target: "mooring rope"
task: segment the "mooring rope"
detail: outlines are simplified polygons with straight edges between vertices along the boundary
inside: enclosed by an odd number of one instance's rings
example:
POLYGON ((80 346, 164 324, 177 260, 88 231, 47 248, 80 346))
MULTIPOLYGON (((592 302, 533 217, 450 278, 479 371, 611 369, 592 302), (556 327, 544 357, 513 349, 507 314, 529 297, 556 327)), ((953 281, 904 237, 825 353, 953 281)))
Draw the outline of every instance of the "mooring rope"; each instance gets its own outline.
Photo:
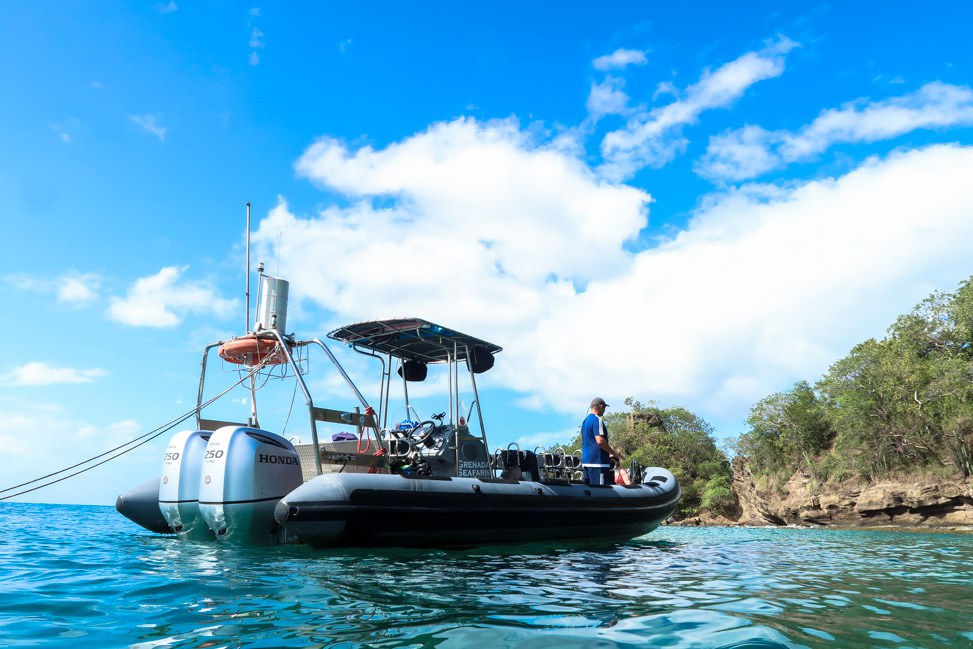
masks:
POLYGON ((266 363, 262 363, 254 368, 247 374, 242 376, 238 381, 204 403, 155 429, 97 455, 49 474, 0 490, 1 494, 54 477, 76 468, 89 464, 89 466, 46 483, 15 493, 0 497, 0 501, 6 500, 47 487, 75 476, 79 475, 117 458, 155 439, 191 417, 199 410, 212 404, 262 369, 266 363), (109 455, 106 459, 94 464, 89 463, 109 455))

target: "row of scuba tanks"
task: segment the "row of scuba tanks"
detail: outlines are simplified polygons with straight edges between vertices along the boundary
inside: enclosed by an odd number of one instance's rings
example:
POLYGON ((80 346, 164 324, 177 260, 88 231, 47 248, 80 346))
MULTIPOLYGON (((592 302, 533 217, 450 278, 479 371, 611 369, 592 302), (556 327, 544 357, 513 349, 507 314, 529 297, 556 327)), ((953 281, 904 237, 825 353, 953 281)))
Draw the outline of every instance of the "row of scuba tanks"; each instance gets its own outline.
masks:
MULTIPOLYGON (((542 481, 559 481, 580 482, 583 478, 581 452, 568 453, 562 449, 547 451, 538 447, 533 451, 520 451, 516 444, 512 444, 506 449, 497 449, 491 460, 491 468, 504 479, 542 481)), ((653 479, 644 473, 645 467, 633 460, 628 471, 632 484, 650 483, 653 479)))

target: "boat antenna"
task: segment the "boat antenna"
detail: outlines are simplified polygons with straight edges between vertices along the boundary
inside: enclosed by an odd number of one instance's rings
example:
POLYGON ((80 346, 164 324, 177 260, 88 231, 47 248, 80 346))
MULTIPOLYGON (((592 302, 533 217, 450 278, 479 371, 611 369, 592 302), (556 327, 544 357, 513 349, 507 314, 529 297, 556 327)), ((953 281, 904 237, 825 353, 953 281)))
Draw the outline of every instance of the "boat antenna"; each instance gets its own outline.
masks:
POLYGON ((246 204, 246 287, 245 291, 246 307, 246 318, 244 331, 249 333, 250 311, 250 242, 251 220, 251 204, 248 200, 246 204))

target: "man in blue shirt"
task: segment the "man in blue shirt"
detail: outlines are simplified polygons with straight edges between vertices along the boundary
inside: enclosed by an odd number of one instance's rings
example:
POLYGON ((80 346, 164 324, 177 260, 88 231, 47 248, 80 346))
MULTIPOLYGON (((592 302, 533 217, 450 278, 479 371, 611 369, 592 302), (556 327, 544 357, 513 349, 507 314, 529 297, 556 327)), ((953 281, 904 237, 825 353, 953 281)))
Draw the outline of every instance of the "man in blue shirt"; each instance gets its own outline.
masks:
POLYGON ((602 398, 598 397, 591 401, 589 413, 583 422, 581 427, 582 449, 582 466, 585 484, 596 485, 610 485, 614 483, 610 462, 610 458, 614 457, 619 463, 623 456, 609 445, 607 428, 602 419, 605 411, 609 406, 602 398))

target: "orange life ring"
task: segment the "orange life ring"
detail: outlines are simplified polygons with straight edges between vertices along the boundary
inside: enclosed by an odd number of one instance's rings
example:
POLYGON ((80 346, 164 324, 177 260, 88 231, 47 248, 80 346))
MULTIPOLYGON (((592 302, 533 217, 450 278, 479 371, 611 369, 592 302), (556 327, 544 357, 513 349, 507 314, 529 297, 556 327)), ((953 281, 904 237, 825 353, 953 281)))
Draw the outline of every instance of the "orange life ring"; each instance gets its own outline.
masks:
POLYGON ((248 335, 223 343, 218 350, 219 356, 227 362, 250 366, 255 366, 265 362, 269 364, 283 364, 286 359, 280 348, 279 342, 274 339, 258 338, 254 335, 248 335))

